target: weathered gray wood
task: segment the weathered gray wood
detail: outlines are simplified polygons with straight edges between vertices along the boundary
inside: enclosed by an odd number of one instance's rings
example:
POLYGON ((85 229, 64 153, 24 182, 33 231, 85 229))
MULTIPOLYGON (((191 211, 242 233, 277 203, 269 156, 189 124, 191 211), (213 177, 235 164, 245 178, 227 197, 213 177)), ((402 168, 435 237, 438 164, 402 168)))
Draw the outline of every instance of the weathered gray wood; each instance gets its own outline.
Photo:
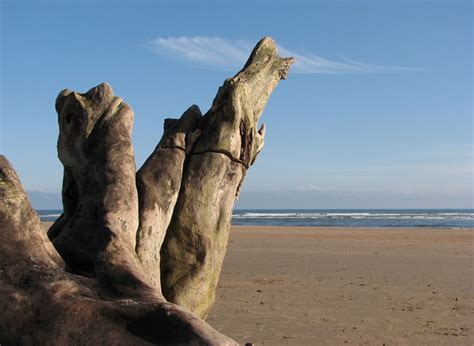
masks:
POLYGON ((165 302, 158 291, 151 291, 145 286, 128 281, 138 293, 125 294, 122 290, 122 296, 118 299, 115 294, 111 294, 110 287, 103 280, 99 281, 65 272, 64 263, 45 235, 38 217, 32 208, 15 172, 4 156, 0 155, 0 341, 1 345, 142 345, 165 344, 214 345, 237 345, 234 341, 217 332, 203 321, 177 305, 165 302))
POLYGON ((0 263, 0 274, 8 276, 10 282, 17 284, 25 274, 17 269, 26 265, 32 268, 39 266, 46 268, 62 268, 64 263, 46 236, 41 230, 41 223, 35 211, 31 206, 27 196, 22 187, 19 179, 9 161, 2 155, 0 155, 0 246, 1 250, 0 263))
POLYGON ((61 92, 56 101, 59 125, 58 154, 64 168, 62 196, 64 213, 49 230, 48 235, 54 247, 42 231, 40 222, 9 162, 0 155, 0 344, 118 344, 137 345, 163 343, 226 345, 236 343, 214 330, 199 318, 206 318, 214 300, 215 291, 226 249, 233 206, 248 168, 252 165, 263 146, 265 126, 257 130, 259 118, 269 97, 279 80, 286 77, 292 58, 279 58, 274 41, 266 37, 258 43, 244 68, 221 86, 210 110, 203 117, 197 106, 192 106, 178 120, 166 119, 163 138, 140 170, 136 173, 131 137, 133 113, 129 106, 113 94, 111 87, 104 83, 82 94, 67 90, 61 92))
POLYGON ((257 131, 258 121, 270 95, 280 80, 286 77, 293 58, 279 58, 275 43, 269 38, 265 38, 257 44, 244 68, 234 77, 225 81, 219 90, 211 108, 205 116, 201 134, 186 163, 181 189, 170 226, 167 231, 161 252, 161 277, 163 294, 169 300, 193 312, 202 318, 206 317, 214 301, 215 291, 226 249, 233 206, 246 172, 262 148, 264 139, 264 125, 257 131))
POLYGON ((139 200, 139 227, 137 233, 136 251, 143 267, 145 272, 149 274, 154 285, 160 290, 160 250, 166 231, 171 219, 181 186, 183 170, 187 152, 191 150, 195 140, 201 131, 197 128, 202 114, 197 106, 191 106, 182 116, 179 120, 169 119, 165 121, 164 135, 156 148, 137 173, 137 185, 139 200))
POLYGON ((59 126, 58 155, 64 166, 63 198, 66 213, 56 223, 50 234, 54 245, 72 272, 79 273, 90 276, 100 275, 117 295, 123 290, 133 289, 131 281, 138 285, 146 284, 151 287, 152 283, 142 272, 140 264, 134 250, 138 220, 138 198, 135 180, 135 164, 131 138, 133 122, 133 110, 120 98, 115 96, 109 84, 104 83, 83 94, 64 89, 59 95, 56 102, 59 126))

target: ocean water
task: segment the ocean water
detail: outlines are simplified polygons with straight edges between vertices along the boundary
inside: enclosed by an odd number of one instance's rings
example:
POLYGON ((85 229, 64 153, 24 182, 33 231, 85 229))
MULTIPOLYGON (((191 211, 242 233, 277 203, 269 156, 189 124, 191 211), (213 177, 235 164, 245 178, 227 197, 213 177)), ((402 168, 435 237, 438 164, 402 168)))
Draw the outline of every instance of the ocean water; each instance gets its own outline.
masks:
MULTIPOLYGON (((354 227, 438 227, 461 228, 474 228, 474 209, 409 209, 405 210, 369 209, 364 210, 358 209, 330 210, 317 209, 313 210, 303 209, 281 210, 253 209, 234 210, 233 214, 232 223, 236 225, 294 226, 354 227)), ((60 215, 62 210, 38 210, 41 221, 55 221, 60 215)))
POLYGON ((303 209, 305 210, 234 210, 232 223, 236 225, 260 225, 283 226, 314 226, 337 227, 439 227, 462 228, 474 228, 474 209, 432 209, 428 210, 414 209, 403 210, 369 209, 364 210, 358 209, 332 210, 323 210, 319 209, 311 210, 303 209))
POLYGON ((46 210, 36 209, 36 211, 41 221, 46 222, 52 222, 59 218, 62 213, 62 210, 46 210))

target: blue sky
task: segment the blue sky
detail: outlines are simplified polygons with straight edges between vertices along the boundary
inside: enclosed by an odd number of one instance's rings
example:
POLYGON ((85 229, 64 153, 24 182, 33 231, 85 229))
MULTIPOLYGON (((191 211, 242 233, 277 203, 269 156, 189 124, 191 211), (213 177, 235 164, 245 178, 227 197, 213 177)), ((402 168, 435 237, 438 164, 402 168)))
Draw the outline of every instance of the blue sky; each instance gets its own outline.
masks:
POLYGON ((116 93, 132 106, 135 112, 134 142, 138 167, 142 164, 161 137, 163 118, 180 116, 191 104, 198 104, 203 112, 208 109, 219 85, 240 68, 253 45, 263 36, 273 37, 283 53, 295 56, 297 61, 287 80, 281 82, 271 97, 262 117, 267 126, 265 149, 247 176, 237 208, 473 208, 472 43, 473 10, 471 1, 192 1, 34 1, 3 1, 1 5, 1 151, 13 163, 37 208, 51 208, 59 205, 58 193, 61 187, 62 167, 57 158, 56 145, 58 130, 54 102, 59 91, 65 88, 83 92, 104 81, 109 82, 116 93))

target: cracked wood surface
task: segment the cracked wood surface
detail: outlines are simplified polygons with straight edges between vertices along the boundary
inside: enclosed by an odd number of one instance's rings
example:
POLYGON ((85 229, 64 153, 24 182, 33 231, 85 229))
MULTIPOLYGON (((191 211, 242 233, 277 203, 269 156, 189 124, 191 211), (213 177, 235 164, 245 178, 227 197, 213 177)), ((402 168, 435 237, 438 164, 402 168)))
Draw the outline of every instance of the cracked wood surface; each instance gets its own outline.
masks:
POLYGON ((292 58, 282 59, 278 55, 275 43, 270 38, 264 38, 257 44, 245 66, 236 76, 225 81, 219 89, 211 108, 204 117, 202 132, 193 149, 187 163, 180 192, 171 223, 167 231, 161 252, 161 277, 163 293, 166 298, 192 311, 203 318, 207 316, 215 298, 215 292, 223 260, 225 255, 233 207, 247 170, 263 147, 265 129, 264 125, 257 131, 259 119, 271 93, 281 79, 286 77, 292 58))

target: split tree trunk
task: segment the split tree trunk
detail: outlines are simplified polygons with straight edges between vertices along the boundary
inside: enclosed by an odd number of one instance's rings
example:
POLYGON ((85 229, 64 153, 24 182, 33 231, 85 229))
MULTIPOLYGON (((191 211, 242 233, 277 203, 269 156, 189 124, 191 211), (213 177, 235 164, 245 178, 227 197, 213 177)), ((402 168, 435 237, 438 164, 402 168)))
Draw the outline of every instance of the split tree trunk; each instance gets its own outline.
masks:
POLYGON ((0 156, 0 344, 112 343, 127 344, 168 343, 233 344, 232 340, 218 333, 195 315, 204 319, 213 304, 216 286, 225 254, 233 205, 247 170, 263 147, 264 127, 257 131, 258 120, 269 96, 279 80, 286 77, 292 58, 283 59, 279 57, 273 40, 266 38, 258 43, 244 68, 234 77, 225 81, 208 112, 203 117, 197 106, 192 106, 177 120, 167 119, 162 140, 136 175, 131 136, 133 113, 130 107, 114 95, 109 84, 102 84, 83 94, 65 90, 60 93, 56 102, 60 131, 58 143, 59 157, 64 166, 63 195, 64 213, 47 232, 52 243, 42 233, 40 221, 31 206, 12 167, 4 157, 0 156))
POLYGON ((265 38, 256 46, 244 68, 234 77, 225 81, 220 88, 211 108, 203 119, 202 132, 189 156, 183 176, 181 188, 171 223, 166 232, 165 241, 162 248, 161 277, 163 292, 167 299, 194 312, 204 319, 207 315, 214 301, 215 291, 226 249, 234 201, 238 196, 246 171, 255 160, 263 145, 265 130, 264 125, 258 130, 258 121, 271 93, 281 78, 285 78, 292 60, 279 58, 273 41, 265 38))

